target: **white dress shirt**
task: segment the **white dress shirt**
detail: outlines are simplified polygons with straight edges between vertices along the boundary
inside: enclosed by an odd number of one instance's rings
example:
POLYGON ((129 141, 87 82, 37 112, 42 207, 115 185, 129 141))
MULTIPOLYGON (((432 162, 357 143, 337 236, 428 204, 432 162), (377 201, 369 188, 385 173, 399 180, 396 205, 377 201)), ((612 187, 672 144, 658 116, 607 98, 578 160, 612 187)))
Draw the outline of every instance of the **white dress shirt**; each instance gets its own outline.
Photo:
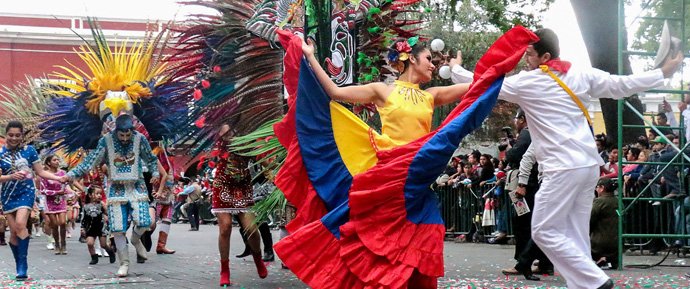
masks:
POLYGON ((461 83, 468 83, 473 81, 473 76, 474 76, 473 72, 471 72, 463 68, 462 66, 458 65, 454 65, 451 69, 451 78, 452 82, 456 84, 461 83))
MULTIPOLYGON (((525 112, 529 124, 537 161, 542 167, 544 172, 580 168, 604 164, 597 151, 594 139, 583 113, 574 101, 556 81, 539 69, 524 71, 505 79, 498 98, 518 104, 525 112)), ((609 98, 620 99, 635 93, 661 86, 664 80, 663 73, 658 69, 638 74, 626 76, 618 76, 596 69, 579 69, 572 67, 567 74, 554 72, 579 98, 586 108, 596 98, 609 98)))

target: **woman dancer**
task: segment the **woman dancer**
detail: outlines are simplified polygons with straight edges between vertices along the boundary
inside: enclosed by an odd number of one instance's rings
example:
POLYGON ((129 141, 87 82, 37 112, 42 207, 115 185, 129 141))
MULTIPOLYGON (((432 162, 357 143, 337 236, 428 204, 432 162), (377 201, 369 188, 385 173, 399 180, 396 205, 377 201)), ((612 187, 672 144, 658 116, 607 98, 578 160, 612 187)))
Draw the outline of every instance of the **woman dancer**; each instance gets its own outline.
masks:
MULTIPOLYGON (((288 225, 291 235, 276 244, 275 249, 280 257, 295 274, 313 288, 437 288, 437 277, 443 275, 443 236, 445 232, 435 193, 428 187, 443 169, 462 138, 478 126, 489 113, 496 100, 503 75, 515 67, 529 43, 537 39, 532 33, 521 27, 510 31, 498 40, 478 63, 472 88, 468 84, 421 89, 419 85, 429 81, 435 68, 431 61, 431 53, 415 37, 394 43, 387 60, 401 73, 395 84, 373 83, 356 86, 338 87, 330 79, 314 56, 314 47, 301 41, 301 48, 306 59, 299 64, 299 78, 295 83, 286 81, 287 90, 295 104, 283 121, 275 126, 287 130, 278 139, 289 148, 287 158, 276 180, 276 184, 297 208, 297 217, 288 225), (331 100, 359 103, 375 103, 381 117, 382 131, 380 135, 336 103, 331 100), (431 120, 434 106, 456 101, 461 101, 436 131, 431 132, 431 120)), ((295 42, 291 38, 286 58, 286 67, 295 70, 287 60, 298 58, 291 54, 295 42)))
POLYGON ((257 231, 257 227, 254 221, 255 217, 249 210, 254 203, 252 193, 251 177, 248 168, 250 159, 229 152, 227 148, 233 133, 228 125, 223 125, 220 130, 216 148, 221 156, 217 166, 217 172, 213 183, 212 212, 216 215, 220 232, 218 242, 221 266, 220 279, 220 286, 230 286, 229 252, 232 227, 232 215, 236 214, 245 230, 245 234, 259 277, 263 279, 267 277, 268 272, 262 259, 260 245, 260 236, 257 231))
MULTIPOLYGON (((66 186, 57 181, 42 178, 40 182, 40 190, 46 197, 46 206, 45 210, 51 227, 51 231, 55 241, 55 255, 66 255, 66 238, 67 192, 66 186)), ((59 169, 60 161, 58 157, 51 154, 44 159, 44 165, 47 171, 59 176, 63 176, 65 172, 59 169)))
POLYGON ((23 145, 24 139, 24 127, 22 123, 17 121, 10 121, 6 126, 6 145, 0 149, 0 168, 1 172, 0 181, 2 185, 0 192, 0 200, 10 228, 10 237, 9 244, 15 260, 17 280, 26 280, 28 276, 28 266, 27 257, 30 238, 27 228, 27 223, 30 211, 35 201, 35 189, 33 177, 34 173, 44 179, 59 181, 60 177, 44 170, 41 164, 36 151, 31 145, 23 145))

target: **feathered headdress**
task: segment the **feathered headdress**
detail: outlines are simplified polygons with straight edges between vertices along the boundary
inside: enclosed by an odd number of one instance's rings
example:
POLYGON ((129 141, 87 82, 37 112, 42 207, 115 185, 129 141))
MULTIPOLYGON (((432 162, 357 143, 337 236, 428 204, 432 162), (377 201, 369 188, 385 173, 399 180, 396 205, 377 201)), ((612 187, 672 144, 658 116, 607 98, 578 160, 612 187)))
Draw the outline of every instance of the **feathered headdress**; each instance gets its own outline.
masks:
POLYGON ((198 16, 180 31, 179 41, 175 47, 177 51, 169 60, 173 79, 195 77, 196 83, 189 87, 187 93, 194 101, 186 122, 194 125, 188 126, 179 142, 189 142, 195 149, 191 154, 197 154, 209 148, 215 139, 217 131, 224 124, 229 124, 235 136, 246 135, 268 121, 282 117, 282 52, 269 41, 251 34, 247 27, 249 19, 255 14, 255 10, 262 2, 255 0, 230 1, 193 1, 186 4, 202 5, 218 10, 222 16, 198 16))
MULTIPOLYGON (((25 143, 29 143, 38 138, 40 134, 40 130, 37 126, 39 122, 43 120, 44 115, 51 100, 42 93, 40 85, 30 77, 26 75, 26 81, 17 83, 11 87, 3 86, 0 90, 0 119, 0 126, 4 127, 7 122, 12 121, 21 121, 25 129, 24 139, 25 143)), ((0 129, 0 136, 4 136, 5 131, 0 129)))
POLYGON ((126 41, 113 45, 108 42, 96 22, 89 19, 94 44, 90 45, 87 41, 76 52, 88 68, 86 72, 68 61, 66 66, 55 66, 61 70, 50 75, 61 80, 51 83, 55 86, 45 92, 61 96, 55 98, 46 115, 46 120, 41 125, 43 138, 59 147, 63 147, 70 153, 80 148, 89 149, 94 148, 101 135, 104 117, 109 113, 115 117, 123 110, 133 113, 146 129, 152 141, 160 140, 164 137, 172 137, 177 129, 182 126, 186 111, 186 103, 178 97, 185 88, 186 82, 165 76, 166 63, 162 61, 162 52, 169 37, 169 33, 148 34, 143 41, 136 41, 131 44, 126 41))

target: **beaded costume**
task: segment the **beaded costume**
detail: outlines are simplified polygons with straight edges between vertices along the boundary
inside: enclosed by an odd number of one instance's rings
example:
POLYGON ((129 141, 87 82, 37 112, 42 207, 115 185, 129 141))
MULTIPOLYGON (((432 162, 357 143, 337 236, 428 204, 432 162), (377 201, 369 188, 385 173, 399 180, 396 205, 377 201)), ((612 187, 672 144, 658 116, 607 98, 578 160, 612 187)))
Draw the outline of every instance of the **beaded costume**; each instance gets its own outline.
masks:
POLYGON ((213 183, 212 210, 213 213, 230 213, 234 214, 247 212, 254 203, 252 193, 251 176, 249 170, 249 163, 250 159, 227 151, 228 141, 221 139, 217 142, 217 146, 222 155, 228 157, 221 157, 217 165, 217 172, 213 183))
MULTIPOLYGON (((82 162, 68 173, 69 178, 75 179, 83 177, 95 166, 103 162, 108 166, 109 184, 104 190, 107 194, 107 200, 111 232, 126 232, 128 219, 131 213, 132 220, 137 227, 149 227, 151 223, 151 217, 148 211, 148 194, 142 171, 144 165, 150 168, 157 168, 157 158, 152 152, 148 142, 142 134, 134 132, 132 136, 132 141, 124 145, 111 133, 106 134, 99 140, 98 145, 82 162)), ((158 170, 152 170, 153 177, 159 177, 158 170)))

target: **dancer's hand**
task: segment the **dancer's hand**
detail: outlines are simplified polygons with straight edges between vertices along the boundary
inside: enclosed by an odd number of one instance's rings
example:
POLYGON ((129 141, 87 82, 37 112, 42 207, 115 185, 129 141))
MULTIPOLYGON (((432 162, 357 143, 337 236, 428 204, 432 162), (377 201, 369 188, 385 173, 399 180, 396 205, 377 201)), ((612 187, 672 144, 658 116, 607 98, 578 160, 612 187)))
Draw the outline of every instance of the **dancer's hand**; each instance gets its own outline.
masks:
POLYGON ((64 184, 65 183, 71 182, 70 181, 70 177, 66 175, 59 177, 59 182, 64 184))
POLYGON ((157 177, 152 177, 150 181, 151 184, 156 185, 159 183, 160 179, 160 177, 156 176, 157 177))
POLYGON ((303 39, 302 37, 302 46, 303 54, 307 57, 314 56, 315 50, 315 46, 313 40, 309 38, 305 41, 304 37, 303 39))
POLYGON ((23 180, 27 177, 26 176, 23 172, 19 171, 10 175, 12 180, 19 181, 23 180))
POLYGON ((682 64, 683 59, 683 55, 681 51, 678 51, 671 59, 671 55, 667 56, 667 57, 664 62, 660 68, 662 71, 665 78, 669 78, 679 69, 681 64, 682 64))
POLYGON ((449 61, 449 67, 453 67, 456 65, 462 65, 462 52, 458 50, 456 58, 451 58, 449 61))

